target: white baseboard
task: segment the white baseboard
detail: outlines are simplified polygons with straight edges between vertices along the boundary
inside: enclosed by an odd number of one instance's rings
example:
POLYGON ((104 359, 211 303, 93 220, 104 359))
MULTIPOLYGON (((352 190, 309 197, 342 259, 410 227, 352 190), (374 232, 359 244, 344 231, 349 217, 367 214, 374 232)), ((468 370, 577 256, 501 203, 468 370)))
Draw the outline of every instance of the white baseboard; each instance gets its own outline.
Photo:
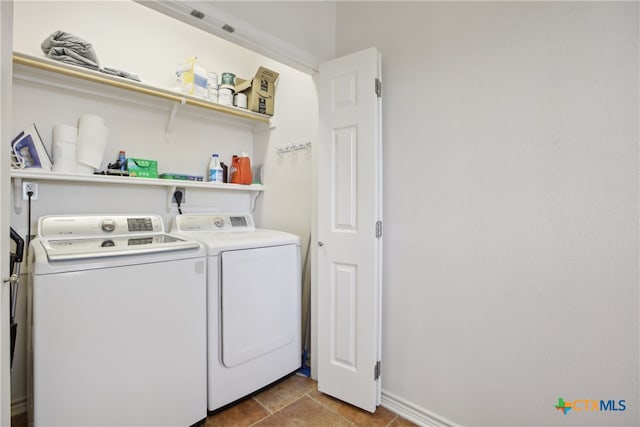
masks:
POLYGON ((13 416, 27 412, 28 408, 28 403, 27 398, 28 397, 24 396, 16 399, 13 399, 11 403, 11 415, 13 416))
POLYGON ((404 418, 421 426, 430 427, 456 427, 455 423, 416 405, 394 394, 384 390, 381 391, 381 405, 394 412, 404 418))

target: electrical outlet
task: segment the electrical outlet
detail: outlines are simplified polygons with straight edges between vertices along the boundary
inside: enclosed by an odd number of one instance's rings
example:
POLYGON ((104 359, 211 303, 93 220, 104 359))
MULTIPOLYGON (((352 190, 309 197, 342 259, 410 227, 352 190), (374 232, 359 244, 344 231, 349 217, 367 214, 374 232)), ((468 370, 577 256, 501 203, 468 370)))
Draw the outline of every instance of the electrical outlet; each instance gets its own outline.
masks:
POLYGON ((28 192, 32 192, 31 200, 38 200, 38 184, 36 183, 24 181, 22 184, 22 199, 25 200, 29 200, 29 197, 28 192))
POLYGON ((186 188, 182 187, 176 187, 172 199, 172 203, 177 205, 176 194, 177 193, 181 193, 182 195, 181 202, 180 200, 180 205, 184 205, 186 202, 186 188))

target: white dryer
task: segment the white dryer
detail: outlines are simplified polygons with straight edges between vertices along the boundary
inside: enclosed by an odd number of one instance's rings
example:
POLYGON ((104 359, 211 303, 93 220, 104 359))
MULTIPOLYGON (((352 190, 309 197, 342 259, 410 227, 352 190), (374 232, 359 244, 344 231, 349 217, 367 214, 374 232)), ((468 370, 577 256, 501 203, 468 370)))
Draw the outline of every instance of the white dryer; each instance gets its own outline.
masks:
POLYGON ((86 215, 82 216, 47 216, 39 219, 37 238, 31 242, 32 276, 30 295, 32 362, 32 421, 35 426, 188 426, 202 422, 207 417, 206 402, 206 261, 204 248, 199 242, 165 234, 161 218, 157 215, 86 215))
POLYGON ((183 237, 198 240, 204 244, 207 252, 208 360, 208 410, 213 411, 250 394, 295 371, 301 366, 301 303, 300 238, 292 234, 274 230, 256 229, 251 214, 185 214, 176 216, 172 232, 183 237))

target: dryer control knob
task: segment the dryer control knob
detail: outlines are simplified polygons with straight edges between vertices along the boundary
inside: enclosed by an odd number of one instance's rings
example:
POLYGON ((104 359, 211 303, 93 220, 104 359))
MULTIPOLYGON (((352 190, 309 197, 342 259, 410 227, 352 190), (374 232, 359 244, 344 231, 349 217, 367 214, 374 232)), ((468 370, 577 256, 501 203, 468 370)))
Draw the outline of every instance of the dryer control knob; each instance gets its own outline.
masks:
POLYGON ((115 227, 116 225, 114 220, 112 220, 106 219, 108 220, 104 220, 101 224, 101 229, 106 232, 111 232, 115 230, 115 227))
POLYGON ((224 227, 225 222, 223 217, 216 217, 214 220, 214 225, 220 228, 224 227))

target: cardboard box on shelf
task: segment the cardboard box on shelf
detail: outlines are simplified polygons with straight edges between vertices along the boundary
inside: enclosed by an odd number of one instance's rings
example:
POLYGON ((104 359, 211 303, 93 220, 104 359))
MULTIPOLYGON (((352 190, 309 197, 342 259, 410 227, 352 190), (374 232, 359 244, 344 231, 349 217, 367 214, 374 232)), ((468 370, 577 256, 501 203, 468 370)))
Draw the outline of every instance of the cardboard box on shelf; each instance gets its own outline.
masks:
POLYGON ((156 160, 150 160, 135 158, 127 158, 127 169, 130 177, 158 178, 158 164, 156 160))
POLYGON ((275 91, 275 85, 280 74, 261 66, 251 80, 236 79, 236 93, 244 92, 247 96, 247 108, 252 111, 269 115, 274 115, 275 91))

